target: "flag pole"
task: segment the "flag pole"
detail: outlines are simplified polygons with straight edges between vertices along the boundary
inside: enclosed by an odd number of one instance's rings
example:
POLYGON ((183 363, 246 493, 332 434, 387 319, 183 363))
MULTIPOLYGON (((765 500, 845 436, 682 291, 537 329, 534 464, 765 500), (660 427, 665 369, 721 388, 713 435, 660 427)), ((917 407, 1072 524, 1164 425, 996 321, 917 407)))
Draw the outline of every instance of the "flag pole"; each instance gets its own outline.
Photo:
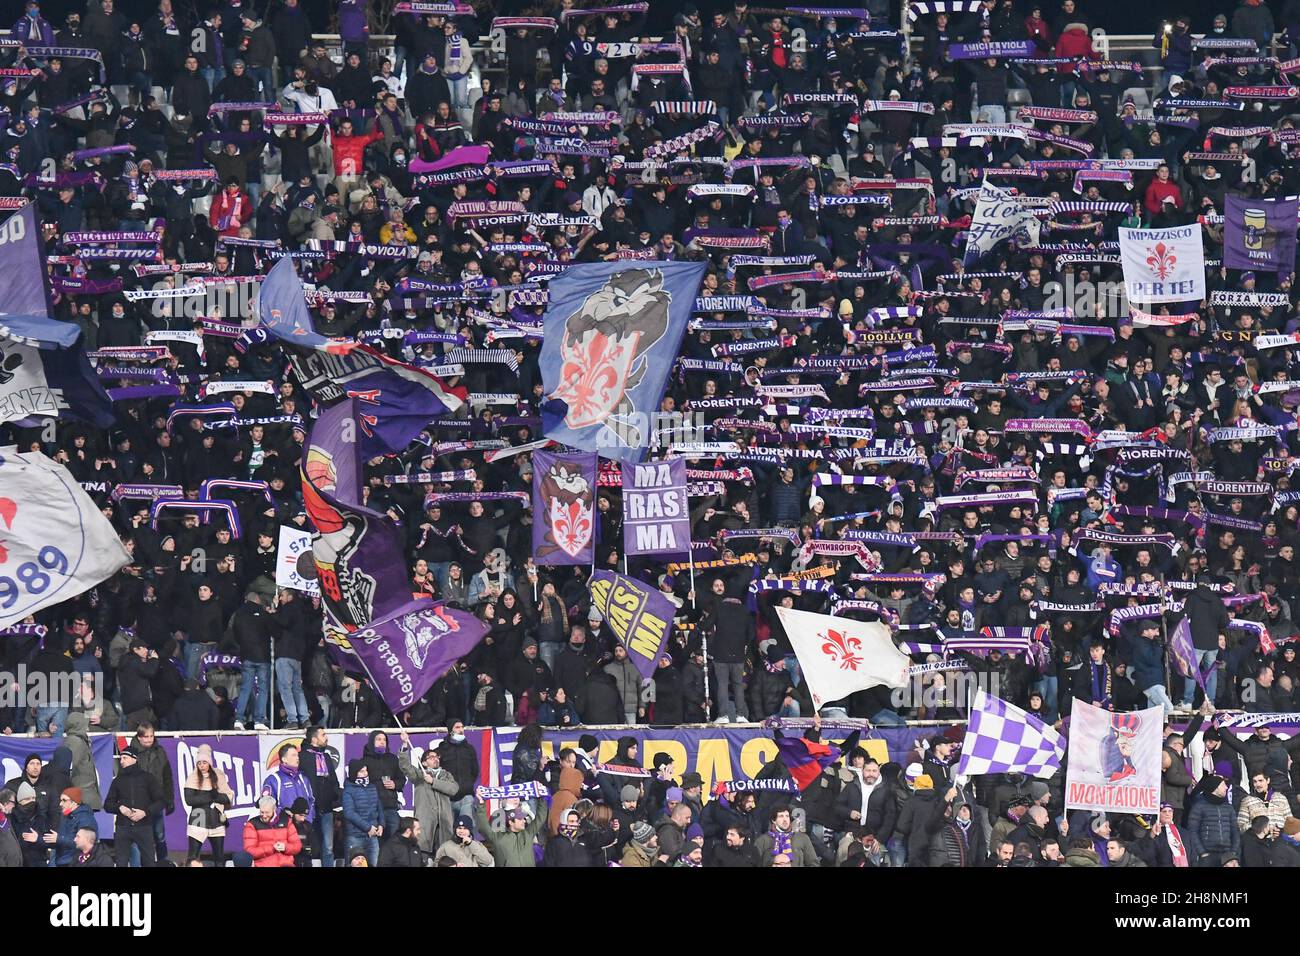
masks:
POLYGON ((1164 645, 1164 653, 1163 657, 1166 694, 1173 700, 1173 691, 1170 661, 1170 644, 1166 617, 1168 600, 1168 590, 1165 577, 1162 572, 1161 577, 1161 605, 1160 622, 1162 638, 1164 645))
POLYGON ((691 548, 688 553, 690 584, 690 594, 693 611, 697 609, 695 590, 695 576, 693 560, 693 548, 691 548))

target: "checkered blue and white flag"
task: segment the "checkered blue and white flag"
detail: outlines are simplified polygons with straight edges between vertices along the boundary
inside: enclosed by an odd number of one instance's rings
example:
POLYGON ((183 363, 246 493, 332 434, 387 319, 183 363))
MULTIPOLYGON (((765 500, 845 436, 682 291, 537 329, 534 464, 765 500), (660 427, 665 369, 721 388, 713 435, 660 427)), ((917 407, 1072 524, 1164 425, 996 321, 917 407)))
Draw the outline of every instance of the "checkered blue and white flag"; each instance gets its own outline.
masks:
POLYGON ((1021 772, 1042 778, 1050 778, 1059 768, 1066 749, 1061 735, 1037 717, 1001 699, 977 689, 971 711, 956 773, 967 776, 994 773, 1021 772))

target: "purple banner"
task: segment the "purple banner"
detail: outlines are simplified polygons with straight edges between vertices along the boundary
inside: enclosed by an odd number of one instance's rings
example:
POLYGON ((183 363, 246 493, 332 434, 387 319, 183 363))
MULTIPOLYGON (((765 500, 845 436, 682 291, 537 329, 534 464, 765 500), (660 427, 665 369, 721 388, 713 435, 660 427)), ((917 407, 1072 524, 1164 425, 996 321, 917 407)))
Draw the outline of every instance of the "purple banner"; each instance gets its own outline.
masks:
POLYGON ((1229 194, 1226 205, 1224 227, 1224 266, 1234 269, 1275 272, 1285 275, 1295 272, 1297 219, 1300 214, 1300 200, 1251 199, 1229 194))
MULTIPOLYGON (((553 730, 544 732, 543 756, 556 756, 563 747, 577 747, 579 737, 586 732, 599 741, 598 762, 608 762, 614 757, 619 737, 629 736, 638 740, 638 757, 645 768, 651 768, 655 754, 662 752, 672 757, 676 776, 696 771, 703 780, 703 794, 710 795, 715 782, 753 779, 778 753, 771 731, 760 727, 661 728, 638 726, 629 728, 553 730)), ((921 741, 946 730, 945 726, 882 728, 863 732, 860 744, 877 761, 906 764, 921 747, 921 741)), ((514 743, 520 728, 499 728, 495 734, 500 781, 510 780, 514 743)), ((846 731, 823 731, 825 742, 839 743, 848 735, 846 731)), ((787 735, 800 735, 802 731, 788 730, 787 735)))
POLYGON ((951 43, 948 48, 948 54, 951 60, 962 60, 1007 57, 1032 57, 1037 49, 1034 41, 997 41, 995 42, 967 43, 951 43))
POLYGON ((486 635, 489 627, 472 614, 420 599, 407 603, 392 614, 347 635, 353 653, 365 669, 385 703, 395 715, 410 709, 461 657, 469 653, 486 635))
POLYGON ((687 486, 686 461, 683 457, 670 460, 640 464, 624 464, 623 471, 624 547, 627 555, 681 554, 690 550, 691 530, 687 486))
POLYGON ((356 398, 348 398, 322 411, 311 431, 302 461, 304 505, 319 536, 312 543, 321 589, 325 637, 342 662, 360 668, 346 638, 349 633, 396 612, 410 599, 411 590, 403 559, 405 548, 402 531, 391 519, 361 505, 361 483, 360 436, 365 425, 358 419, 356 398))
POLYGON ((596 531, 595 500, 597 455, 593 453, 554 454, 538 450, 533 453, 533 502, 532 549, 535 562, 539 565, 587 565, 592 563, 596 531))
MULTIPOLYGON (((265 777, 278 763, 277 750, 286 743, 302 746, 302 732, 287 731, 256 734, 230 733, 219 735, 188 734, 176 736, 158 734, 158 741, 169 758, 173 769, 176 812, 164 817, 169 851, 180 851, 186 846, 186 826, 189 808, 184 799, 184 784, 195 764, 195 753, 204 744, 212 748, 215 766, 224 773, 236 799, 228 813, 226 853, 242 849, 243 824, 256 814, 256 803, 265 777)), ((339 786, 343 786, 348 760, 361 757, 368 739, 369 730, 330 730, 326 747, 334 758, 339 786)), ((490 729, 466 730, 466 739, 479 756, 480 780, 484 785, 490 782, 492 733, 490 729)), ((410 731, 413 759, 418 764, 423 751, 446 736, 442 733, 410 731)), ((402 788, 398 807, 409 814, 413 806, 412 787, 407 781, 400 781, 402 788)), ((106 781, 112 770, 112 739, 106 735, 108 770, 101 770, 101 779, 106 781)), ((389 749, 395 753, 399 745, 398 731, 389 731, 389 749)), ((31 745, 43 742, 22 738, 26 750, 39 749, 31 745)), ((109 832, 101 825, 101 834, 109 832)), ((344 848, 336 846, 340 856, 344 848)))
MULTIPOLYGON (((45 763, 49 762, 55 750, 66 742, 61 738, 33 738, 25 736, 10 736, 0 735, 0 772, 4 773, 0 781, 9 781, 21 776, 27 755, 36 754, 45 763)), ((91 750, 101 800, 108 790, 114 775, 114 742, 111 734, 96 734, 91 737, 91 750)), ((99 810, 95 815, 100 837, 107 837, 112 833, 113 817, 99 810)))

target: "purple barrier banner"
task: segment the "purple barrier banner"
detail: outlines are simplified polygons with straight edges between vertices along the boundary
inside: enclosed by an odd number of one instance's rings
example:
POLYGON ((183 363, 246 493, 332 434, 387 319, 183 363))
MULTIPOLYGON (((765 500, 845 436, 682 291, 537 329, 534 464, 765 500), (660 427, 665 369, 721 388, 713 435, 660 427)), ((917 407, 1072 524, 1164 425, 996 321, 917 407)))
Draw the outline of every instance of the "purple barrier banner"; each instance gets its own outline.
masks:
MULTIPOLYGON (((189 809, 184 800, 184 783, 194 767, 194 754, 204 743, 211 747, 218 768, 224 773, 235 795, 235 802, 228 815, 226 849, 228 853, 242 849, 242 831, 245 822, 256 814, 256 805, 264 778, 278 763, 277 751, 285 742, 302 746, 302 732, 266 732, 262 733, 192 734, 157 737, 171 761, 175 782, 175 812, 165 818, 169 852, 183 851, 186 846, 186 825, 189 809)), ((336 760, 341 787, 348 760, 362 756, 370 730, 329 730, 327 743, 336 760)), ((467 740, 480 756, 480 783, 490 784, 492 729, 466 730, 467 740)), ((417 764, 424 749, 432 742, 442 740, 446 733, 412 732, 410 736, 417 764)), ((398 809, 409 810, 413 807, 412 788, 405 781, 398 809)), ((387 730, 390 750, 396 754, 400 746, 399 730, 387 730)), ((45 743, 24 738, 15 742, 24 753, 39 748, 30 745, 45 743)), ((108 777, 101 769, 101 780, 111 778, 111 746, 108 777)), ((0 747, 5 747, 5 739, 0 737, 0 747)))
MULTIPOLYGON (((36 753, 44 763, 48 763, 57 748, 63 744, 62 738, 58 739, 0 735, 0 785, 19 776, 23 769, 23 763, 27 755, 36 753)), ((101 800, 107 792, 114 775, 114 738, 108 734, 96 734, 91 737, 91 749, 98 779, 101 800)), ((111 816, 101 811, 96 813, 96 821, 101 837, 112 833, 113 822, 111 816)))
MULTIPOLYGON (((628 728, 590 729, 580 727, 566 730, 549 730, 544 733, 543 756, 548 760, 565 747, 577 748, 579 738, 587 732, 600 742, 598 762, 609 762, 614 757, 619 737, 632 736, 639 742, 638 757, 643 767, 651 769, 656 753, 665 752, 673 758, 677 777, 689 772, 698 772, 704 783, 703 793, 708 795, 716 781, 751 779, 778 754, 771 731, 760 727, 628 728)), ((945 732, 946 724, 921 727, 881 728, 863 733, 860 745, 879 761, 906 763, 910 752, 925 738, 945 732)), ((495 733, 499 781, 508 784, 511 775, 513 750, 520 728, 497 728, 495 733)), ((837 743, 843 740, 847 733, 828 733, 823 739, 837 743)), ((786 731, 787 736, 800 736, 802 731, 786 731)))

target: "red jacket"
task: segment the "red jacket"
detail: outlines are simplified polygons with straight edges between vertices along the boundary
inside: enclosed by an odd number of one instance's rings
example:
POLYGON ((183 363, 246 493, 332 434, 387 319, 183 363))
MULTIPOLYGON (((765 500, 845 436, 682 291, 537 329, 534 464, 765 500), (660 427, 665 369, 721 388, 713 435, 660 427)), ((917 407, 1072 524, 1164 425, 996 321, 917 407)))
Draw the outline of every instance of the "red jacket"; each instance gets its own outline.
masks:
POLYGON ((1183 203, 1181 189, 1173 180, 1161 181, 1157 178, 1153 180, 1146 190, 1144 197, 1144 208, 1153 216, 1159 215, 1163 211, 1163 201, 1166 196, 1173 198, 1175 209, 1181 209, 1183 203))
MULTIPOLYGON (((383 138, 383 134, 377 127, 366 134, 347 137, 335 135, 332 142, 335 175, 339 177, 362 177, 364 168, 363 156, 367 145, 383 138)), ((339 197, 345 201, 346 197, 339 197)))
POLYGON ((301 839, 290 817, 282 814, 268 823, 257 816, 245 823, 243 834, 244 850, 253 857, 255 867, 295 867, 295 856, 302 851, 301 839), (274 847, 279 841, 285 844, 285 853, 278 852, 274 847))
MULTIPOLYGON (((1055 53, 1056 57, 1068 57, 1097 59, 1099 54, 1094 50, 1091 37, 1086 30, 1076 29, 1063 32, 1056 40, 1055 53)), ((1070 73, 1073 69, 1072 65, 1063 65, 1058 67, 1058 71, 1062 73, 1070 73)))
POLYGON ((223 188, 212 201, 209 213, 209 223, 220 235, 233 237, 238 235, 239 228, 251 218, 254 211, 250 197, 241 190, 232 196, 223 188))

